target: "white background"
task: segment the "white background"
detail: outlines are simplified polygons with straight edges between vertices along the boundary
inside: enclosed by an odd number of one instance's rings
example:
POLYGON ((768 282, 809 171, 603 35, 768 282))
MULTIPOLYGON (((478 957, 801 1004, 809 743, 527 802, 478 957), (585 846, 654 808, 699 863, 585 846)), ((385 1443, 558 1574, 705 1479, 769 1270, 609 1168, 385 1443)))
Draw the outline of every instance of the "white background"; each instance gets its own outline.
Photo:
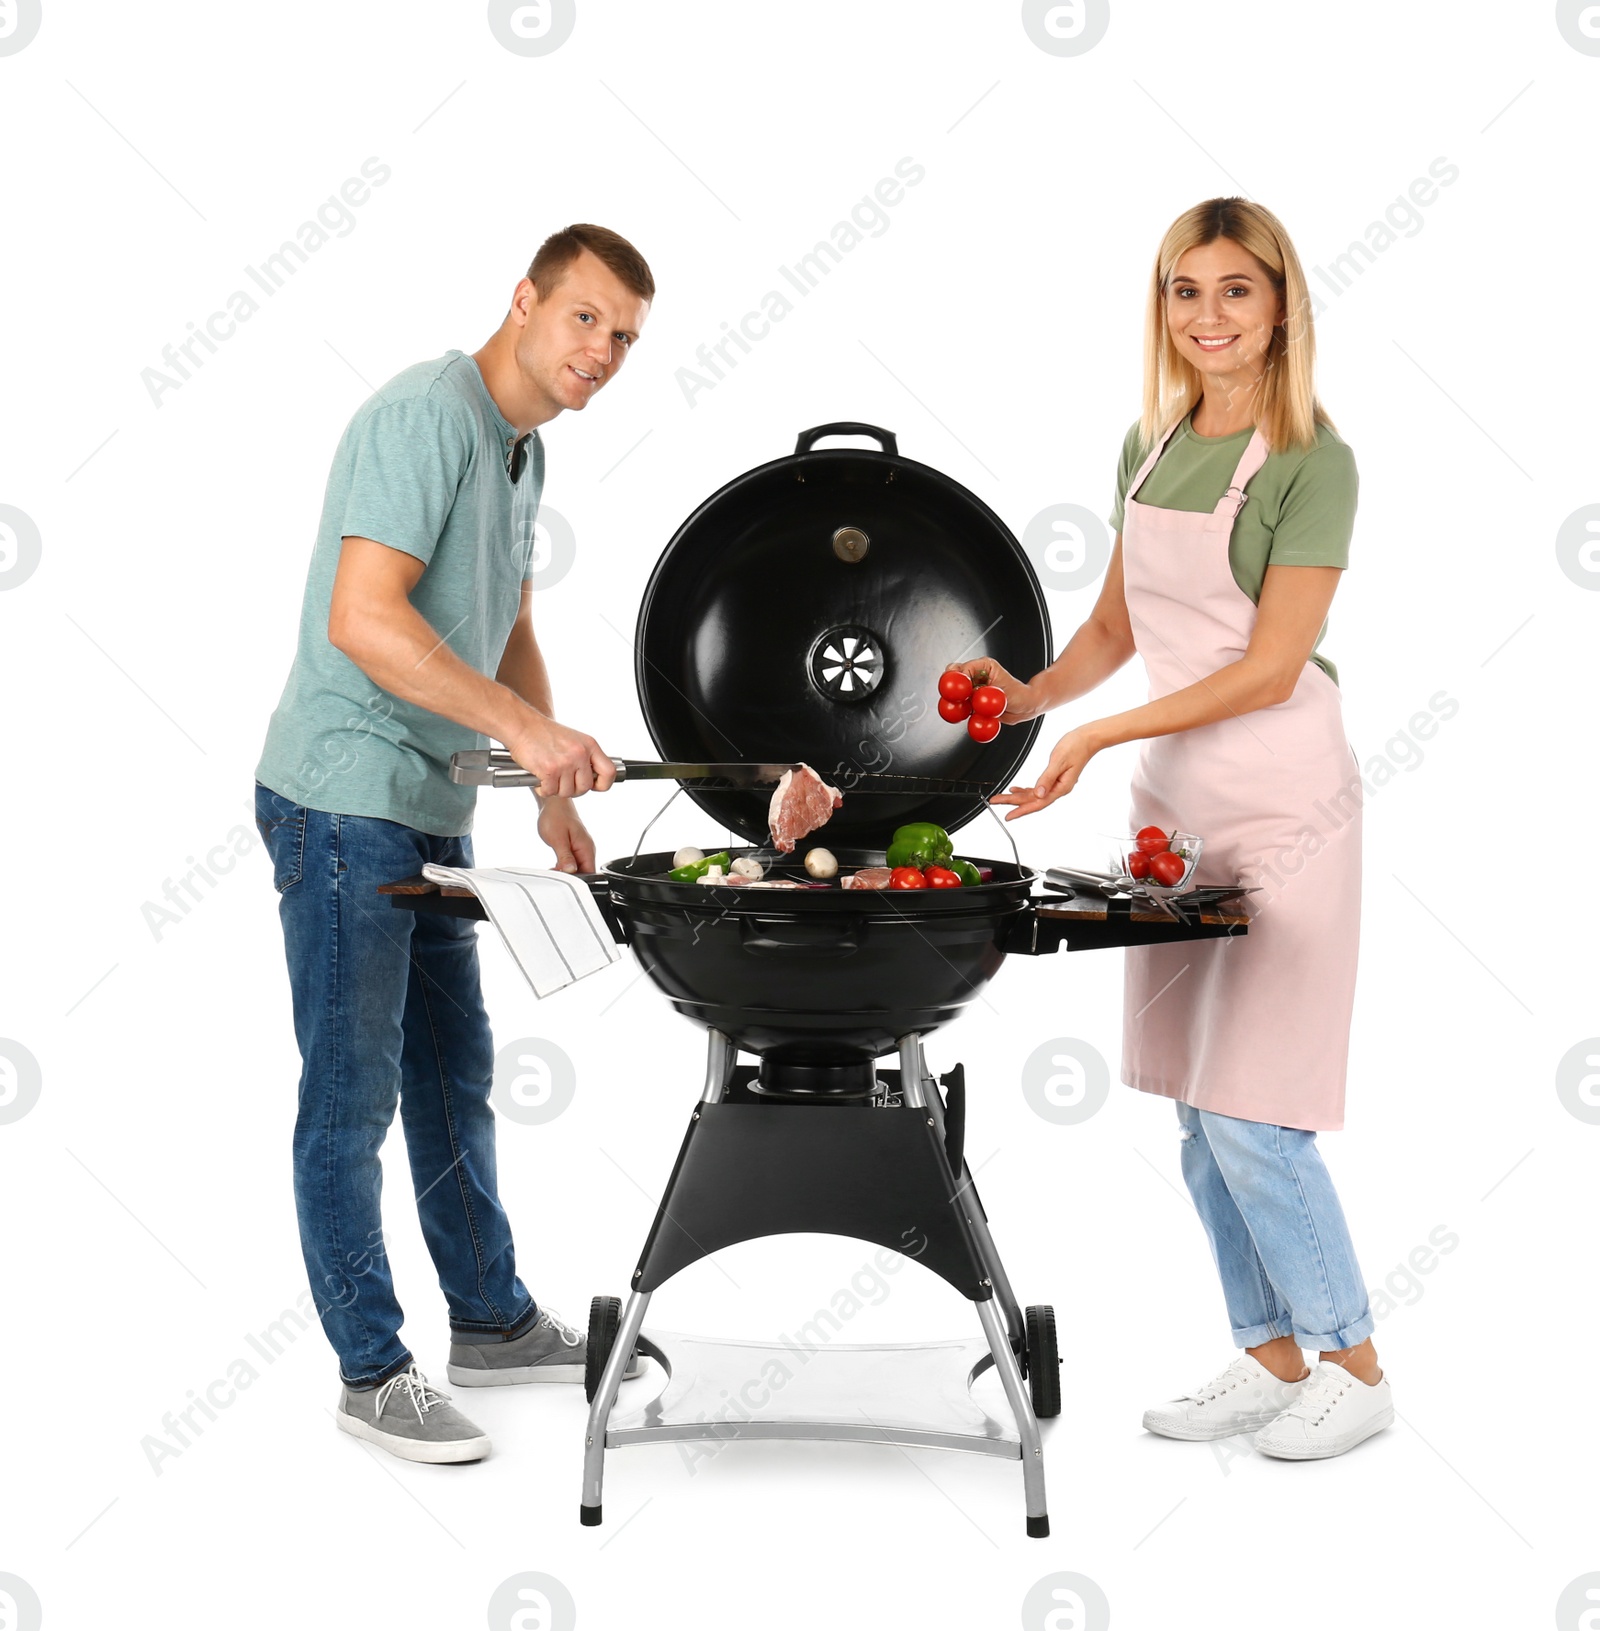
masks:
MULTIPOLYGON (((1595 500, 1592 152, 1599 59, 1567 43, 1552 6, 1119 2, 1093 50, 1053 55, 1031 41, 1015 4, 579 4, 570 40, 544 56, 502 47, 478 5, 46 5, 37 38, 0 62, 4 218, 0 497, 39 529, 38 570, 0 591, 6 880, 0 1034, 40 1062, 38 1104, 0 1126, 0 1567, 36 1592, 48 1626, 483 1625, 494 1588, 524 1569, 562 1581, 583 1625, 1015 1625, 1027 1590, 1053 1570, 1088 1575, 1119 1626, 1547 1624, 1570 1581, 1600 1566, 1588 1356, 1598 1335, 1591 1222, 1600 1130, 1562 1105, 1557 1062, 1592 1033, 1593 596, 1558 565, 1557 528, 1595 500), (1109 510, 1118 446, 1138 407, 1141 301, 1159 234, 1190 203, 1241 190, 1282 215, 1308 268, 1328 265, 1441 157, 1460 175, 1342 294, 1322 289, 1320 390, 1362 473, 1357 538, 1328 632, 1356 754, 1407 764, 1367 803, 1364 937, 1345 1133, 1324 1138, 1370 1286, 1393 1302, 1376 1333, 1402 1420, 1344 1460, 1301 1466, 1143 1435, 1140 1411, 1219 1369, 1231 1353, 1219 1291, 1178 1173, 1171 1107, 1115 1087, 1101 1112, 1072 1126, 1041 1119, 1022 1096, 1022 1062, 1057 1037, 1118 1057, 1120 958, 1016 959, 929 1054, 968 1065, 971 1153, 1015 1285, 1059 1314, 1066 1406, 1046 1437, 1053 1537, 1027 1541, 1015 1465, 879 1446, 737 1445, 690 1474, 671 1446, 613 1453, 602 1529, 579 1528, 580 1389, 507 1390, 467 1400, 497 1452, 471 1469, 400 1465, 333 1432, 336 1364, 312 1328, 157 1476, 140 1442, 227 1369, 302 1290, 288 1163, 297 1064, 270 872, 250 824, 251 773, 288 664, 328 458, 368 390, 415 360, 482 344, 541 237, 572 219, 605 222, 638 243, 660 284, 643 343, 591 409, 548 425, 547 503, 574 527, 576 564, 535 602, 562 715, 620 753, 647 754, 628 642, 644 579, 678 522, 710 492, 824 420, 866 419, 980 495, 1019 533, 1049 504, 1109 510), (796 311, 691 407, 674 377, 906 156, 927 176, 796 311), (280 292, 156 407, 140 378, 374 155, 393 175, 280 292), (142 907, 240 826, 249 855, 159 940, 142 907), (1397 733, 1441 690, 1460 706, 1415 759, 1397 733), (1460 1243, 1420 1275, 1405 1264, 1441 1225, 1460 1243)), ((502 1184, 533 1293, 581 1320, 591 1293, 624 1290, 699 1085, 703 1041, 628 964, 539 1005, 487 939, 484 981, 499 1040, 551 1040, 576 1061, 576 1101, 546 1125, 501 1121, 502 1184)), ((651 1324, 754 1338, 794 1330, 872 1255, 862 1242, 809 1237, 747 1245, 668 1284, 651 1324)), ((1079 791, 1020 832, 1030 862, 1099 861, 1122 816, 1132 748, 1093 763, 1079 791)), ((387 1219, 411 1345, 441 1381, 448 1335, 393 1139, 387 1219)), ((850 1323, 851 1341, 976 1333, 971 1309, 915 1266, 850 1323)), ((531 799, 482 800, 478 860, 538 863, 531 799)), ((585 802, 604 857, 627 852, 656 799, 628 787, 585 802)), ((1048 595, 1058 643, 1090 608, 1094 587, 1048 595)), ((1143 678, 1130 667, 1092 712, 1136 701, 1143 678)))

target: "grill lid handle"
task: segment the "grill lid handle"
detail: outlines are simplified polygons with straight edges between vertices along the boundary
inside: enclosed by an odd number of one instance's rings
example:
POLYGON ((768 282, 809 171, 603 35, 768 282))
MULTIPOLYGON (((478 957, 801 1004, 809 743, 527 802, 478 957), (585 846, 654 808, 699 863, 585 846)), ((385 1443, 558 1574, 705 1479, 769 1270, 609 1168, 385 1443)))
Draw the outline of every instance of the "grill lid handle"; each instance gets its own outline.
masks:
POLYGON ((841 918, 818 914, 815 923, 799 918, 749 915, 740 919, 741 946, 744 952, 753 955, 776 955, 785 957, 840 958, 854 955, 861 947, 867 931, 866 923, 859 917, 841 918))
POLYGON ((897 439, 895 433, 862 422, 835 422, 802 431, 797 438, 796 455, 803 455, 813 450, 815 443, 823 437, 837 435, 855 435, 871 437, 878 441, 883 452, 893 457, 898 457, 897 439))

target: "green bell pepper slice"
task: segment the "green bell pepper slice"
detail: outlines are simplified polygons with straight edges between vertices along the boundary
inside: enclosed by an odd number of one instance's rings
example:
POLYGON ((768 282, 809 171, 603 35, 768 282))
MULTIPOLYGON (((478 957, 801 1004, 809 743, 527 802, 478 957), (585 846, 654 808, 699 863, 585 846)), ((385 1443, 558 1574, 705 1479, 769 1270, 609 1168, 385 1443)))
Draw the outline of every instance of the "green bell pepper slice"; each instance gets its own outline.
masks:
POLYGON ((669 871, 668 876, 671 880, 681 882, 695 882, 714 866, 720 867, 726 876, 731 863, 729 852, 718 852, 699 861, 669 871))

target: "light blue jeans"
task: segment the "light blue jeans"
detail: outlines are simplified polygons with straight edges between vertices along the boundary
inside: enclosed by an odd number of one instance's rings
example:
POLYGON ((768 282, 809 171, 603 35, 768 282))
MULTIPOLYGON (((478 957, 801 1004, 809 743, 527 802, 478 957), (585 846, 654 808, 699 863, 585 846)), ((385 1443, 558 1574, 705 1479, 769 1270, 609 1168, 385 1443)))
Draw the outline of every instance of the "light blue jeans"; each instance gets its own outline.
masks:
POLYGON ((1317 1148, 1316 1133, 1230 1117, 1177 1102, 1183 1175, 1210 1243, 1237 1347, 1256 1347, 1278 1337, 1292 1336, 1304 1349, 1329 1352, 1356 1346, 1375 1329, 1366 1291, 1337 1194, 1317 1148))

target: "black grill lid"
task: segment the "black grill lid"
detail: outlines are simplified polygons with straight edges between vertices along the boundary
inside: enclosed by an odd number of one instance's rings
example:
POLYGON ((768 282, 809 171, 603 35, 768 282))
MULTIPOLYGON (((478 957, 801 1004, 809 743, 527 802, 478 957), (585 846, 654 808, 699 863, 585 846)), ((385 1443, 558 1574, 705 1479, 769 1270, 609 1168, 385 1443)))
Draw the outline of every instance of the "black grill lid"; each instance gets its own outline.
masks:
MULTIPOLYGON (((1015 536, 976 496, 941 472, 899 456, 894 434, 859 423, 837 423, 802 432, 794 455, 759 466, 725 485, 683 523, 658 562, 644 595, 636 632, 636 681, 648 729, 662 757, 673 760, 801 760, 839 787, 846 800, 818 840, 881 849, 897 824, 930 819, 952 831, 982 812, 985 801, 969 794, 850 793, 855 779, 881 772, 1008 785, 1031 749, 1040 721, 1006 729, 983 745, 937 715, 937 678, 950 661, 989 653, 1018 676, 1031 676, 1050 661, 1050 622, 1037 578, 1015 536), (836 434, 872 436, 883 451, 848 448, 811 451, 819 437, 836 434)), ((769 790, 711 790, 686 783, 686 790, 716 821, 755 843, 765 842, 769 790)))

